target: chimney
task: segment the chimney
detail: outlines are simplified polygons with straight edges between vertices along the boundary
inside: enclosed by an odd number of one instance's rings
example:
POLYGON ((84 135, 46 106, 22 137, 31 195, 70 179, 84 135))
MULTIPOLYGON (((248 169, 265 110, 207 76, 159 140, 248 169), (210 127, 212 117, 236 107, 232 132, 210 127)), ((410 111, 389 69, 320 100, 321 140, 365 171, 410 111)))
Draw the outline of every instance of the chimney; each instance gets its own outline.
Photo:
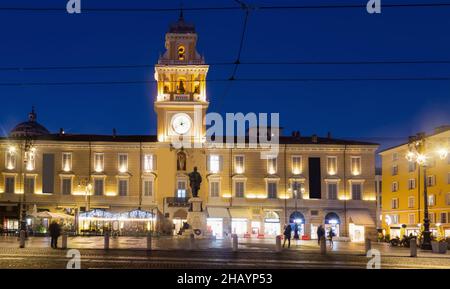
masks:
POLYGON ((313 143, 317 143, 318 141, 317 135, 315 134, 313 134, 312 137, 312 141, 313 143))

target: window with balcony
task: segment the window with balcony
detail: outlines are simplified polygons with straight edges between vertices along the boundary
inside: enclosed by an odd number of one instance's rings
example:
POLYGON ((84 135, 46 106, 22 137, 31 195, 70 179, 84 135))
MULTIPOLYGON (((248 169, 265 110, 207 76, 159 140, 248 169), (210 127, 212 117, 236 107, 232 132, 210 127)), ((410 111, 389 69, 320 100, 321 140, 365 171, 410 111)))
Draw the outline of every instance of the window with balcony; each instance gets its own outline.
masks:
POLYGON ((327 186, 328 195, 328 199, 332 200, 336 200, 338 195, 338 184, 336 183, 328 183, 327 186))
POLYGON ((242 155, 236 155, 234 158, 234 170, 236 174, 243 174, 245 171, 245 157, 242 155))
POLYGON ((95 172, 100 173, 104 171, 104 154, 102 153, 95 153, 94 160, 94 168, 95 172))
POLYGON ((120 153, 122 154, 118 154, 118 169, 120 173, 123 173, 128 172, 128 154, 120 153))
POLYGON ((357 175, 361 175, 361 157, 359 156, 352 156, 351 159, 351 171, 352 175, 357 176, 357 175))
POLYGON ((9 170, 14 170, 16 167, 16 159, 17 155, 16 154, 16 150, 13 146, 6 151, 5 162, 5 167, 9 170))
POLYGON ((428 196, 428 206, 435 206, 435 195, 431 194, 429 195, 428 196))
POLYGON ((154 185, 153 180, 149 179, 145 179, 144 181, 143 179, 143 190, 144 190, 143 194, 145 197, 149 197, 153 196, 153 190, 154 188, 153 183, 154 185))
POLYGON ((408 182, 408 189, 411 190, 415 189, 416 187, 416 179, 409 179, 408 182))
POLYGON ((243 198, 245 193, 245 182, 243 181, 235 181, 234 185, 235 193, 235 197, 238 198, 243 198))
POLYGON ((408 208, 414 208, 415 204, 415 198, 411 196, 409 197, 408 198, 408 208))
POLYGON ((213 197, 219 197, 220 195, 220 181, 218 180, 211 180, 210 183, 210 196, 213 197))
POLYGON ((208 167, 208 171, 212 173, 218 173, 221 169, 221 159, 220 155, 212 154, 213 155, 209 155, 208 167))
POLYGON ((276 199, 277 197, 277 182, 269 181, 267 184, 267 194, 269 199, 276 199))
POLYGON ((399 188, 398 182, 392 182, 391 186, 391 190, 392 192, 396 192, 400 189, 399 188))
POLYGON ((292 156, 292 173, 295 175, 301 174, 302 172, 302 157, 300 156, 292 156))
POLYGON ((391 201, 391 209, 398 209, 399 205, 399 199, 397 198, 393 198, 391 201))
POLYGON ((14 194, 15 192, 15 177, 13 176, 6 176, 5 179, 5 190, 4 188, 5 193, 14 194))
POLYGON ((143 168, 145 172, 150 172, 154 171, 154 156, 151 154, 145 154, 143 157, 143 168))
POLYGON ((327 169, 328 175, 336 175, 337 173, 337 157, 335 156, 331 156, 327 157, 327 169))
POLYGON ((361 200, 362 198, 362 184, 360 183, 352 183, 351 186, 351 190, 352 200, 361 200))
POLYGON ((177 193, 176 197, 179 198, 185 198, 187 197, 186 180, 178 180, 177 183, 177 193))
POLYGON ((25 153, 26 166, 26 170, 28 171, 32 171, 35 170, 35 163, 36 153, 34 149, 32 149, 25 153))
POLYGON ((62 169, 64 172, 68 172, 72 171, 72 153, 63 153, 62 156, 62 169))
POLYGON ((444 224, 447 223, 447 212, 441 212, 440 215, 440 223, 444 224))
POLYGON ((94 180, 94 195, 99 196, 104 195, 104 181, 105 180, 98 178, 94 180))
POLYGON ((35 177, 33 176, 31 177, 26 177, 24 180, 24 190, 25 194, 34 194, 35 192, 35 177))
POLYGON ((72 193, 72 179, 70 178, 63 178, 62 181, 62 194, 65 195, 71 195, 72 193))
POLYGON ((392 166, 391 175, 396 176, 394 175, 398 175, 398 165, 394 165, 392 166))
POLYGON ((416 162, 410 161, 412 162, 408 162, 408 171, 410 172, 414 172, 416 169, 416 162))
POLYGON ((277 172, 277 158, 275 157, 271 158, 268 158, 267 161, 267 170, 268 174, 276 174, 277 172))
POLYGON ((118 192, 119 196, 127 196, 128 194, 128 179, 119 179, 118 182, 118 192))

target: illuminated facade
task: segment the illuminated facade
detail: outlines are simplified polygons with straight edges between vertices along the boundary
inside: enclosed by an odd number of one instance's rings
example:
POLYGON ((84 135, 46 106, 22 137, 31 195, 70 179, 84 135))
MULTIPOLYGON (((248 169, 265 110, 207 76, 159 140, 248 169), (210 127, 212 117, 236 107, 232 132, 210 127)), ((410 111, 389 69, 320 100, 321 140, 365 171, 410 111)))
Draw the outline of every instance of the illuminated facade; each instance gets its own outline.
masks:
MULTIPOLYGON (((408 149, 408 144, 403 144, 384 151, 380 153, 382 157, 382 221, 384 233, 392 237, 419 233, 422 228, 424 216, 424 172, 423 167, 414 162, 407 159, 408 149)), ((439 152, 447 152, 450 145, 450 126, 436 128, 435 133, 426 137, 426 165, 429 217, 431 225, 431 230, 434 236, 450 236, 450 195, 450 156, 439 152)))
MULTIPOLYGON (((208 215, 208 226, 218 238, 234 233, 246 237, 272 237, 281 233, 285 223, 296 223, 300 236, 315 238, 317 227, 323 223, 328 231, 331 227, 339 237, 347 236, 356 241, 362 241, 366 235, 375 236, 376 193, 375 188, 375 154, 378 144, 336 139, 331 137, 301 136, 298 132, 290 136, 280 136, 279 154, 276 159, 260 159, 260 148, 213 148, 206 143, 205 114, 209 104, 206 92, 206 77, 208 66, 196 50, 197 35, 193 26, 185 23, 183 17, 171 27, 166 36, 166 52, 159 60, 155 68, 155 78, 158 83, 154 107, 157 114, 157 136, 94 135, 52 134, 41 129, 32 139, 31 149, 24 149, 25 136, 13 133, 0 141, 0 200, 4 221, 12 227, 13 213, 24 207, 28 212, 34 208, 56 212, 66 211, 72 214, 95 209, 102 209, 107 212, 118 213, 140 209, 155 213, 157 217, 157 230, 175 234, 186 219, 190 194, 188 174, 196 166, 203 178, 199 196, 208 215), (170 143, 179 138, 189 139, 201 144, 200 148, 176 148, 170 143)), ((28 122, 28 130, 38 127, 35 114, 28 122)))

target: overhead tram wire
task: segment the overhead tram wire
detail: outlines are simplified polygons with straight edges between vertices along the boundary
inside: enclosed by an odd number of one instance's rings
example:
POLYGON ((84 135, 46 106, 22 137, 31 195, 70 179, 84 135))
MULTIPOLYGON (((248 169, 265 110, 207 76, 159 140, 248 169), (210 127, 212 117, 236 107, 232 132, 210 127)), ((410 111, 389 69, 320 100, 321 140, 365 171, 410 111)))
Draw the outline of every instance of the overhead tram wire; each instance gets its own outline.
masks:
MULTIPOLYGON (((262 11, 273 10, 304 10, 337 9, 366 9, 366 3, 362 3, 360 4, 327 4, 305 5, 291 5, 287 6, 271 5, 251 6, 256 10, 262 11)), ((109 13, 113 12, 126 13, 142 13, 149 12, 153 13, 164 12, 172 12, 179 11, 179 8, 170 8, 166 7, 160 8, 151 7, 131 8, 124 7, 120 8, 105 8, 83 7, 81 11, 88 12, 105 12, 109 13)), ((383 3, 382 5, 383 9, 388 8, 450 8, 450 2, 437 3, 383 3)), ((65 7, 0 7, 0 11, 19 12, 62 12, 66 13, 65 7)), ((208 6, 203 7, 198 7, 182 8, 186 11, 199 12, 226 11, 236 11, 242 9, 241 7, 231 6, 208 6)))
MULTIPOLYGON (((239 65, 393 65, 438 64, 450 64, 450 60, 372 60, 365 60, 361 61, 239 61, 239 65)), ((111 65, 69 65, 47 66, 9 66, 0 67, 0 71, 15 71, 19 72, 24 71, 41 71, 64 70, 105 69, 141 69, 154 68, 154 64, 113 64, 111 65)), ((210 66, 219 66, 236 65, 236 61, 232 62, 213 62, 207 64, 210 66)))
MULTIPOLYGON (((450 76, 445 76, 441 77, 400 77, 358 78, 236 78, 232 81, 247 82, 332 82, 375 81, 450 81, 450 76)), ((156 80, 131 80, 129 81, 90 81, 44 82, 0 82, 0 86, 5 87, 10 86, 8 87, 35 86, 54 86, 77 85, 126 85, 149 84, 155 84, 156 80)), ((230 79, 211 79, 207 82, 230 82, 230 79)))
POLYGON ((242 50, 244 44, 247 27, 250 8, 246 3, 240 0, 234 0, 240 5, 240 9, 244 10, 245 13, 244 22, 241 35, 238 51, 237 57, 234 63, 234 65, 232 73, 229 79, 230 81, 226 86, 223 93, 221 97, 216 100, 216 104, 219 106, 221 105, 221 101, 225 99, 231 89, 232 85, 232 81, 235 79, 238 67, 240 63, 242 50))

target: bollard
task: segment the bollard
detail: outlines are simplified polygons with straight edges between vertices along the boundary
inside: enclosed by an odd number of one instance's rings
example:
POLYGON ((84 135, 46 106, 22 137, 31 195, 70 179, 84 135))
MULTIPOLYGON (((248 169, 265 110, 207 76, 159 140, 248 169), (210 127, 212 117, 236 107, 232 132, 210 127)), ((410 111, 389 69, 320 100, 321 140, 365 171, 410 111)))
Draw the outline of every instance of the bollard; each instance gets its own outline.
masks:
POLYGON ((417 257, 417 243, 415 238, 412 238, 410 241, 410 257, 417 257))
POLYGON ((109 246, 110 236, 108 231, 104 233, 104 249, 107 250, 109 249, 109 246))
POLYGON ((276 252, 280 252, 282 251, 281 240, 281 236, 279 235, 277 236, 276 237, 276 252))
POLYGON ((190 237, 190 249, 193 250, 194 250, 195 246, 195 238, 194 234, 191 234, 190 237))
POLYGON ((238 239, 237 234, 233 234, 232 237, 232 250, 233 252, 237 252, 238 250, 238 239))
POLYGON ((366 238, 365 241, 365 251, 366 253, 371 250, 371 240, 368 238, 366 238))
POLYGON ((67 233, 63 233, 62 236, 62 243, 61 248, 63 249, 67 249, 67 242, 68 238, 67 233))
POLYGON ((147 251, 151 251, 152 249, 152 238, 151 233, 148 233, 147 236, 147 251))
POLYGON ((20 244, 20 248, 25 248, 25 238, 26 240, 25 231, 23 230, 21 230, 19 234, 20 244))
POLYGON ((325 237, 322 236, 320 240, 320 250, 322 255, 326 255, 326 241, 325 237))

